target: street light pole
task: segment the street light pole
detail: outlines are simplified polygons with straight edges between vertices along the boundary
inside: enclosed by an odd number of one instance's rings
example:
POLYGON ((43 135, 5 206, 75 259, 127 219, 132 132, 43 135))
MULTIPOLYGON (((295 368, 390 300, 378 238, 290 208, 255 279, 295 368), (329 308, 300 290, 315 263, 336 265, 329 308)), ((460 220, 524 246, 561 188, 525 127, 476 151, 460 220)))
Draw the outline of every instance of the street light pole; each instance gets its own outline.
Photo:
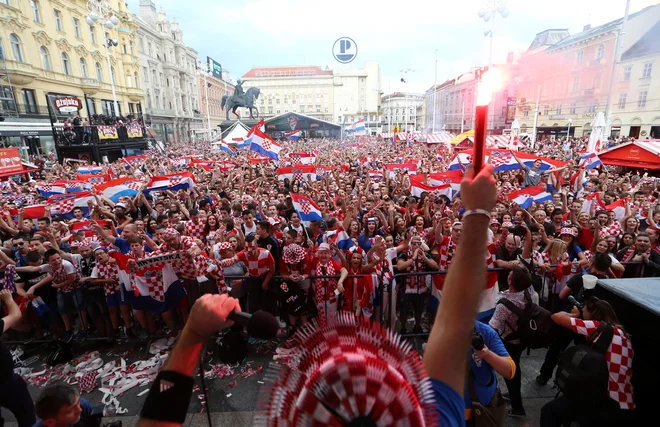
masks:
POLYGON ((111 83, 111 87, 113 98, 114 108, 116 116, 119 116, 119 111, 115 85, 115 76, 112 69, 108 45, 110 41, 107 38, 106 33, 107 32, 103 31, 104 37, 104 43, 107 62, 110 75, 111 83))
POLYGON ((531 135, 532 149, 536 148, 535 147, 535 146, 537 130, 539 107, 539 102, 541 86, 539 84, 537 87, 537 93, 535 107, 534 119, 532 137, 531 135))
POLYGON ((620 59, 621 50, 623 45, 623 39, 625 32, 625 27, 628 20, 630 4, 630 0, 627 0, 623 21, 620 29, 615 40, 616 45, 612 62, 607 100, 606 103, 605 120, 606 126, 605 131, 605 135, 608 139, 611 134, 612 105, 613 99, 612 95, 616 71, 616 67, 620 59))
POLYGON ((438 49, 436 49, 435 52, 435 70, 434 74, 433 99, 433 112, 432 129, 432 133, 435 134, 436 111, 437 83, 437 72, 438 56, 437 58, 438 53, 438 49))

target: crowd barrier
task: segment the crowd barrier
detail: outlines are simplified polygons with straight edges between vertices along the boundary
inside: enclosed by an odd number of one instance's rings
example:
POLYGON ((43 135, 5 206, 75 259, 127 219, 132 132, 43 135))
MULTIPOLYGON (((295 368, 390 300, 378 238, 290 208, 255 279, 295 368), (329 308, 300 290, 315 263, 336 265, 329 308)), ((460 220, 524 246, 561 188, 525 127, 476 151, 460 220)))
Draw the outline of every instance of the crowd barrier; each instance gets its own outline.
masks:
MULTIPOLYGON (((427 316, 429 330, 421 333, 414 333, 406 331, 406 324, 408 320, 408 313, 400 313, 401 293, 405 291, 405 277, 428 276, 427 285, 429 290, 422 295, 432 299, 430 290, 434 286, 432 276, 439 275, 446 275, 448 271, 426 271, 424 272, 408 272, 398 273, 389 281, 383 284, 375 291, 374 308, 374 314, 371 320, 378 323, 387 328, 392 329, 404 338, 428 337, 433 320, 428 315, 428 300, 424 304, 424 312, 427 316)), ((307 297, 314 298, 314 280, 323 280, 338 279, 341 275, 310 275, 307 280, 310 284, 307 297)), ((13 340, 4 342, 7 344, 46 343, 55 340, 50 339, 13 340)), ((276 289, 283 282, 280 274, 272 277, 270 289, 276 289)), ((233 280, 246 280, 250 276, 223 276, 230 287, 233 280)), ((100 337, 86 337, 85 341, 104 341, 108 338, 100 337)), ((487 268, 486 272, 497 272, 508 271, 508 269, 498 268, 487 268)), ((364 277, 371 274, 362 274, 360 275, 348 275, 346 279, 364 277)), ((197 299, 194 295, 189 295, 191 307, 197 299)), ((638 265, 642 262, 624 262, 623 265, 638 265)), ((327 317, 327 297, 325 298, 325 311, 327 317)), ((201 286, 197 295, 202 295, 201 286)), ((77 316, 80 317, 80 312, 76 312, 77 316)), ((281 315, 283 321, 285 316, 281 315)), ((155 338, 151 335, 150 339, 155 338)), ((270 296, 274 296, 272 292, 270 296)))

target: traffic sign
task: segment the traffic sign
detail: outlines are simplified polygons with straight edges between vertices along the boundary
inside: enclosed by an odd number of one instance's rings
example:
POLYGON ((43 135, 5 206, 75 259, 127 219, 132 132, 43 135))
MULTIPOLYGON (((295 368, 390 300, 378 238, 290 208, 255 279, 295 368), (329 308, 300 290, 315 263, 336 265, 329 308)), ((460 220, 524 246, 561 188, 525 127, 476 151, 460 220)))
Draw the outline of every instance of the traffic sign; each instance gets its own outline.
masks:
POLYGON ((349 37, 343 37, 336 40, 333 46, 333 55, 338 62, 345 64, 352 62, 355 58, 357 56, 358 50, 357 44, 349 37))

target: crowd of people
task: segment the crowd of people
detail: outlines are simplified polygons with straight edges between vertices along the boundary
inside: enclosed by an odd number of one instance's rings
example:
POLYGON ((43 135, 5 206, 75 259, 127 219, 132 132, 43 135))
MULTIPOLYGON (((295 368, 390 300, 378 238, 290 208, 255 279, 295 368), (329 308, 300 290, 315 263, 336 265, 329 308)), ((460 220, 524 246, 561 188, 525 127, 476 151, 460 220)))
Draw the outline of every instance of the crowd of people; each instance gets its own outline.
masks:
MULTIPOLYGON (((143 184, 136 195, 113 198, 93 188, 87 204, 65 212, 57 202, 41 217, 29 217, 29 208, 48 202, 39 189, 59 181, 77 181, 77 165, 57 164, 37 179, 11 187, 2 194, 0 266, 2 285, 20 308, 20 318, 13 322, 10 338, 23 341, 53 337, 65 341, 93 339, 126 340, 160 336, 176 337, 188 318, 191 305, 205 293, 228 294, 238 299, 244 311, 266 310, 278 316, 287 335, 315 317, 322 325, 338 311, 347 311, 400 332, 424 338, 439 319, 446 276, 464 242, 465 217, 474 214, 459 192, 448 192, 440 187, 412 195, 412 175, 422 176, 427 185, 430 174, 447 172, 454 156, 449 147, 365 138, 354 141, 315 139, 283 142, 278 163, 242 149, 236 155, 214 150, 208 141, 167 146, 169 152, 131 161, 101 165, 101 175, 133 178, 143 184), (283 178, 277 169, 300 162, 299 152, 309 153, 317 173, 283 178), (151 178, 165 175, 189 177, 188 185, 155 190, 145 187, 151 178), (309 207, 319 210, 319 218, 305 222, 309 207), (414 170, 387 166, 415 164, 414 170), (301 208, 298 197, 311 201, 301 208)), ((540 159, 528 165, 511 152, 520 167, 495 173, 496 203, 478 214, 490 216, 487 253, 471 253, 471 262, 490 268, 480 300, 470 356, 470 371, 464 393, 467 419, 475 403, 486 407, 500 400, 493 370, 506 379, 511 416, 526 416, 521 394, 521 356, 528 343, 517 325, 523 316, 518 312, 533 304, 547 310, 558 327, 567 329, 548 340, 545 362, 536 380, 540 386, 549 383, 564 351, 579 334, 592 340, 601 323, 614 327, 608 353, 624 347, 627 362, 608 363, 612 376, 602 399, 580 407, 560 397, 543 408, 541 426, 559 426, 572 420, 601 425, 627 418, 634 407, 631 380, 632 344, 608 303, 591 296, 582 285, 583 274, 614 278, 660 277, 659 206, 660 182, 644 174, 603 167, 587 170, 579 164, 587 142, 583 139, 543 141, 520 152, 560 161, 564 165, 545 169, 540 159), (553 198, 522 208, 507 197, 510 192, 539 186, 553 198), (568 300, 584 304, 581 313, 568 300)), ((12 303, 3 293, 3 307, 11 313, 12 303)))

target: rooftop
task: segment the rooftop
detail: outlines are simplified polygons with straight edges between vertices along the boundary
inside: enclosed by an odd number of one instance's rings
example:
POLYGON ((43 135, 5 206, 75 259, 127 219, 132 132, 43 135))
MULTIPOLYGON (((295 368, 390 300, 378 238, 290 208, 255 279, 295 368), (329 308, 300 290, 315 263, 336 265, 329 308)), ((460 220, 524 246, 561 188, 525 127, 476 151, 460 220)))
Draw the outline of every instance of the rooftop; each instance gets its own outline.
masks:
POLYGON ((567 29, 548 29, 544 31, 539 33, 538 33, 533 41, 527 50, 535 50, 544 46, 548 47, 553 45, 570 36, 570 34, 567 29))
POLYGON ((252 78, 287 77, 323 76, 333 76, 333 71, 326 68, 325 70, 318 66, 294 66, 292 67, 254 67, 242 76, 243 79, 252 78))
POLYGON ((660 22, 658 22, 637 42, 622 54, 621 60, 625 61, 654 54, 660 53, 660 43, 657 41, 660 40, 660 22))

